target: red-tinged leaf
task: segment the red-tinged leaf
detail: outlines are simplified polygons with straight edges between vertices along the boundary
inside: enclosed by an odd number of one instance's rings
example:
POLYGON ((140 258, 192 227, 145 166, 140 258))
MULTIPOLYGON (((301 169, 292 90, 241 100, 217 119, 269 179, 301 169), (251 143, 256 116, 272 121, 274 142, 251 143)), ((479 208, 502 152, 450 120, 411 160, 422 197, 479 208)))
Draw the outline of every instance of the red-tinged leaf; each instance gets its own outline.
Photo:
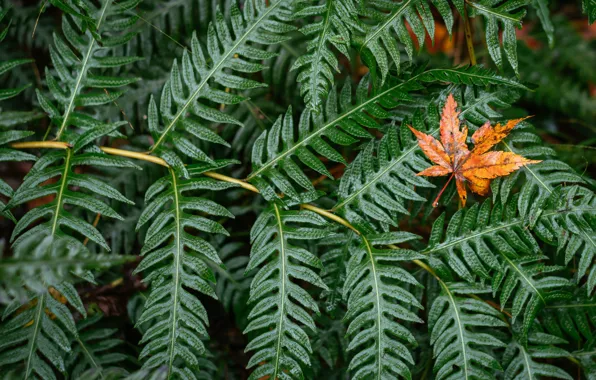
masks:
POLYGON ((417 138, 420 147, 429 159, 437 165, 430 167, 417 174, 421 176, 441 176, 453 173, 433 203, 434 208, 438 205, 438 200, 453 177, 456 179, 456 186, 462 205, 465 206, 467 198, 466 183, 472 192, 483 196, 489 193, 491 179, 508 175, 525 165, 537 163, 541 161, 528 159, 514 153, 498 151, 487 152, 505 138, 509 133, 522 119, 511 120, 504 125, 498 124, 493 128, 488 121, 471 136, 475 146, 470 152, 466 143, 468 130, 465 126, 460 130, 459 112, 457 112, 457 104, 452 95, 450 94, 442 112, 440 127, 441 143, 431 136, 409 127, 417 138))

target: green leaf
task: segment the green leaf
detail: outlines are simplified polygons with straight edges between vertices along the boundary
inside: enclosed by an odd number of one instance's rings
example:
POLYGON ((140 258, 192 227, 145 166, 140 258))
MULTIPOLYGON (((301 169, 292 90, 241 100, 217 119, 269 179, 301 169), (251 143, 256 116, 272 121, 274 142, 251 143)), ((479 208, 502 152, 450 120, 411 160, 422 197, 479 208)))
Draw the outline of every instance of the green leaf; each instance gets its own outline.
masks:
POLYGON ((360 236, 361 242, 358 247, 351 247, 343 293, 348 306, 344 320, 349 322, 347 333, 349 343, 348 350, 354 352, 349 367, 354 379, 411 378, 410 366, 415 363, 408 345, 416 345, 416 338, 402 323, 407 322, 423 323, 417 313, 417 309, 422 309, 422 304, 404 287, 408 285, 421 286, 415 278, 397 263, 423 258, 413 251, 398 249, 384 250, 373 247, 374 240, 381 236, 371 235, 366 237, 360 236))
POLYGON ((308 4, 296 13, 296 18, 317 17, 317 21, 309 23, 299 30, 310 38, 307 47, 307 54, 301 55, 294 63, 291 69, 300 71, 297 80, 301 85, 300 91, 308 108, 317 114, 321 111, 323 103, 334 83, 334 76, 336 72, 340 72, 339 62, 331 48, 334 47, 349 59, 349 54, 348 50, 352 39, 352 35, 362 31, 361 23, 357 18, 357 5, 351 0, 344 1, 334 0, 326 0, 324 4, 318 5, 318 1, 313 5, 308 4))
POLYGON ((205 355, 205 348, 200 339, 207 337, 208 314, 193 292, 198 292, 217 299, 216 294, 211 284, 216 280, 207 262, 222 263, 212 245, 195 233, 191 234, 190 229, 212 234, 217 233, 227 235, 225 229, 218 223, 208 218, 191 213, 197 209, 208 215, 234 217, 225 208, 205 198, 189 196, 188 192, 196 190, 222 190, 235 186, 235 184, 219 182, 213 179, 201 176, 181 181, 171 168, 170 175, 161 179, 147 190, 147 205, 140 217, 137 229, 152 219, 145 237, 145 242, 141 252, 144 257, 134 273, 145 272, 144 281, 150 285, 150 292, 137 326, 149 320, 155 321, 144 334, 141 342, 146 344, 139 357, 143 362, 143 368, 150 369, 165 366, 168 376, 181 375, 186 367, 198 369, 199 357, 205 355))
POLYGON ((251 231, 251 255, 246 271, 260 268, 252 280, 249 303, 253 307, 248 317, 249 323, 244 332, 252 338, 245 351, 255 351, 246 368, 256 367, 248 379, 258 379, 263 377, 297 379, 304 377, 303 369, 311 366, 310 356, 312 352, 310 340, 304 328, 315 332, 316 328, 311 313, 320 313, 317 304, 307 291, 300 287, 296 280, 302 281, 320 288, 326 289, 326 285, 315 271, 310 268, 321 269, 320 259, 305 249, 293 244, 294 240, 310 240, 324 238, 329 232, 325 220, 320 216, 310 211, 284 211, 274 203, 260 214, 251 231))
POLYGON ((504 343, 492 334, 480 331, 508 326, 499 317, 501 313, 483 301, 459 296, 460 294, 479 293, 485 293, 491 290, 484 288, 471 289, 470 285, 464 284, 446 284, 440 280, 441 294, 433 302, 429 314, 428 321, 434 361, 433 370, 437 379, 456 378, 464 379, 483 378, 493 378, 495 372, 501 370, 501 366, 495 357, 486 352, 490 348, 506 347, 504 343))
MULTIPOLYGON (((150 102, 148 114, 150 130, 155 140, 150 151, 159 155, 171 164, 181 159, 172 157, 175 151, 196 160, 210 162, 210 158, 185 136, 193 135, 202 140, 215 141, 205 138, 200 131, 206 129, 208 122, 241 125, 233 117, 216 109, 205 100, 218 99, 224 104, 232 104, 241 101, 241 97, 230 97, 217 88, 221 86, 241 90, 261 87, 265 84, 231 74, 236 71, 252 72, 259 68, 252 61, 264 59, 265 52, 255 44, 274 45, 289 39, 284 34, 294 28, 289 25, 291 4, 290 0, 280 0, 267 3, 262 0, 246 3, 242 13, 235 3, 230 6, 230 16, 227 21, 218 9, 215 13, 215 19, 209 24, 206 47, 200 43, 197 35, 193 34, 190 51, 185 50, 180 61, 175 58, 171 71, 170 78, 163 87, 159 109, 154 101, 150 102)), ((178 174, 187 177, 187 173, 179 167, 178 174)))

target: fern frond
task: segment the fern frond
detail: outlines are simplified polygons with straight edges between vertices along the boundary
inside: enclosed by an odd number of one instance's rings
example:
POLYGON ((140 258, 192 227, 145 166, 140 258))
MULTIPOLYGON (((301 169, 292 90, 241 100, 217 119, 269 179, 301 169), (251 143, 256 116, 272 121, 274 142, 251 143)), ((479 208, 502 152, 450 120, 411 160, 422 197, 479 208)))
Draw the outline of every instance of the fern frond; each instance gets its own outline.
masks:
POLYGON ((415 278, 407 271, 400 267, 398 263, 422 258, 422 256, 407 250, 384 250, 376 248, 375 245, 395 244, 417 239, 416 235, 404 232, 394 232, 378 235, 360 236, 361 242, 359 246, 350 250, 350 257, 347 267, 347 273, 343 291, 348 307, 344 320, 349 322, 347 333, 349 342, 348 351, 354 351, 349 367, 354 379, 412 378, 408 366, 414 364, 413 358, 407 345, 416 345, 416 340, 410 331, 396 320, 422 323, 423 321, 409 307, 422 308, 420 302, 403 286, 407 284, 421 286, 415 278))
POLYGON ((573 258, 578 257, 579 261, 577 268, 576 277, 577 282, 587 275, 586 291, 588 295, 592 294, 596 284, 596 220, 594 216, 596 212, 596 195, 590 190, 577 186, 565 187, 559 187, 554 190, 544 205, 544 210, 562 210, 562 213, 543 212, 544 216, 540 218, 534 229, 537 234, 541 235, 541 239, 557 246, 558 252, 564 252, 566 266, 570 263, 573 258))
MULTIPOLYGON (((371 92, 369 88, 371 81, 369 75, 363 78, 356 91, 356 105, 352 104, 350 82, 346 82, 339 95, 334 90, 329 93, 324 113, 315 116, 308 110, 302 113, 296 134, 294 130, 291 109, 287 111, 285 117, 279 117, 271 129, 264 132, 254 144, 252 161, 253 171, 247 179, 257 186, 265 198, 270 201, 276 199, 283 204, 302 203, 310 201, 318 196, 305 173, 295 161, 295 158, 311 169, 320 174, 333 178, 323 163, 314 153, 335 162, 346 163, 344 158, 326 139, 337 145, 350 145, 363 138, 371 138, 370 134, 365 128, 381 129, 377 120, 389 119, 392 115, 386 110, 411 100, 409 92, 422 89, 424 83, 446 82, 483 85, 494 84, 502 84, 520 88, 526 88, 523 84, 497 75, 490 71, 478 67, 451 69, 432 69, 403 76, 403 80, 393 79, 376 91, 371 92), (276 194, 278 190, 291 200, 282 199, 276 194)), ((409 151, 415 151, 413 146, 409 151)))
POLYGON ((309 17, 321 17, 316 22, 312 22, 300 29, 303 34, 309 37, 306 54, 299 56, 292 67, 292 70, 300 70, 297 80, 301 85, 301 94, 307 107, 314 113, 321 112, 322 105, 335 81, 333 72, 339 72, 339 62, 331 48, 333 46, 346 57, 350 59, 349 49, 353 33, 363 31, 358 19, 357 6, 352 0, 326 0, 322 4, 317 0, 314 5, 309 4, 296 13, 296 17, 300 18, 309 17))
POLYGON ((596 1, 594 0, 582 0, 582 7, 583 13, 587 14, 588 18, 588 22, 590 25, 596 21, 596 1))
POLYGON ((199 139, 228 146, 226 142, 204 125, 205 121, 240 125, 240 123, 229 115, 213 108, 206 100, 215 101, 221 104, 235 104, 245 100, 241 96, 220 90, 216 87, 221 86, 228 88, 244 90, 266 86, 256 81, 238 76, 229 72, 242 72, 253 73, 262 70, 263 66, 255 62, 272 57, 274 55, 260 48, 256 44, 272 45, 289 39, 283 34, 295 28, 286 22, 291 18, 291 2, 287 0, 272 1, 268 7, 265 1, 259 0, 255 2, 246 2, 242 13, 236 5, 231 6, 230 17, 231 30, 222 13, 218 11, 214 21, 209 26, 206 51, 194 34, 191 42, 192 52, 184 51, 181 61, 181 67, 174 61, 170 78, 163 88, 159 109, 161 114, 162 123, 159 122, 159 114, 155 101, 151 99, 148 114, 149 128, 156 142, 150 150, 161 157, 181 175, 189 177, 181 159, 173 149, 191 158, 211 163, 211 159, 185 136, 192 135, 199 139))
POLYGON ((93 148, 84 153, 77 153, 97 137, 109 133, 122 124, 116 123, 109 125, 101 125, 86 132, 74 141, 74 147, 47 153, 38 160, 29 172, 21 185, 16 191, 5 208, 9 209, 32 200, 51 195, 55 196, 53 200, 28 212, 20 219, 12 233, 11 239, 16 246, 21 241, 34 234, 54 237, 59 236, 66 236, 62 228, 66 227, 80 234, 109 251, 110 249, 104 238, 95 227, 65 209, 65 205, 72 205, 94 213, 99 213, 110 218, 123 219, 120 215, 105 203, 92 196, 81 191, 73 191, 70 187, 74 186, 87 190, 95 196, 100 196, 126 203, 131 204, 120 192, 90 175, 75 173, 75 168, 82 166, 138 168, 136 165, 125 159, 96 152, 93 148), (47 220, 24 233, 29 226, 40 218, 47 220), (41 186, 43 183, 59 176, 59 181, 41 186))
MULTIPOLYGON (((425 199, 419 194, 421 189, 435 187, 429 181, 415 174, 428 166, 416 142, 406 126, 409 121, 404 121, 399 127, 393 124, 387 126, 385 136, 378 142, 370 142, 348 166, 340 181, 338 192, 338 201, 333 210, 340 213, 351 222, 360 224, 359 220, 366 219, 386 225, 395 225, 398 213, 408 215, 407 201, 421 201, 425 199)), ((461 115, 476 121, 481 118, 494 116, 496 112, 490 107, 500 107, 509 105, 505 102, 515 100, 516 89, 524 86, 517 82, 498 76, 486 69, 474 67, 470 68, 428 70, 417 76, 424 82, 441 81, 467 85, 464 92, 466 100, 461 108, 461 115), (498 87, 500 91, 490 92, 480 89, 477 98, 473 94, 474 90, 469 84, 486 85, 490 83, 503 85, 498 87)), ((419 112, 411 120, 414 127, 435 136, 439 131, 439 115, 436 109, 431 106, 423 117, 419 112)), ((455 86, 450 86, 448 90, 453 91, 455 86)))
POLYGON ((591 342, 595 339, 594 328, 596 325, 596 299, 585 297, 585 294, 577 294, 572 299, 556 302, 547 306, 544 312, 540 314, 541 325, 551 334, 563 339, 570 339, 575 342, 591 342))
POLYGON ((78 112, 76 108, 82 106, 96 106, 110 104, 122 95, 122 91, 112 90, 135 82, 139 78, 123 78, 96 73, 100 70, 104 71, 132 63, 142 58, 134 56, 117 56, 111 55, 114 47, 124 44, 132 35, 115 33, 137 20, 124 14, 128 8, 136 6, 136 2, 131 1, 116 5, 110 0, 105 0, 99 9, 90 4, 84 8, 93 21, 96 31, 85 30, 85 24, 76 17, 64 16, 62 26, 64 37, 54 34, 54 45, 50 47, 50 53, 57 78, 46 68, 46 81, 53 98, 57 102, 57 106, 41 92, 37 90, 38 102, 51 119, 53 125, 57 127, 56 140, 63 140, 63 134, 72 126, 87 129, 103 124, 88 114, 78 112), (101 35, 104 30, 108 33, 101 35))
POLYGON ((500 362, 486 351, 492 348, 505 347, 505 343, 486 331, 496 328, 506 327, 507 323, 500 319, 500 312, 481 300, 461 297, 466 294, 490 293, 490 289, 463 283, 445 283, 441 281, 441 294, 433 303, 429 313, 428 321, 433 349, 434 363, 433 370, 437 379, 456 378, 466 379, 479 378, 489 379, 495 377, 495 372, 501 370, 500 362))
MULTIPOLYGON (((445 220, 444 214, 434 222, 428 246, 423 253, 445 260, 449 267, 462 278, 473 284, 476 276, 484 280, 492 279, 493 294, 500 293, 500 303, 502 308, 513 295, 511 315, 513 322, 519 316, 523 316, 522 336, 528 332, 538 312, 549 302, 568 297, 568 293, 563 290, 571 283, 567 279, 549 274, 564 268, 544 264, 548 257, 541 255, 538 243, 532 233, 525 227, 523 218, 519 217, 516 207, 517 195, 505 206, 498 203, 491 209, 490 200, 485 201, 479 208, 477 204, 467 210, 463 209, 454 214, 447 228, 445 239, 442 238, 445 220)), ((561 211, 549 211, 556 214, 561 211)))
MULTIPOLYGON (((7 366, 19 365, 19 371, 25 379, 34 374, 45 379, 55 379, 54 371, 48 362, 61 373, 65 371, 64 356, 72 351, 67 333, 79 336, 72 316, 67 307, 58 301, 46 290, 39 294, 31 294, 24 305, 20 303, 15 302, 6 309, 2 317, 4 322, 0 327, 0 332, 3 338, 0 344, 0 368, 6 369, 7 366), (22 305, 25 310, 20 310, 22 305)), ((74 295, 81 306, 83 306, 75 290, 74 295)))
POLYGON ((551 335, 540 332, 534 332, 529 335, 527 345, 521 343, 517 340, 513 339, 507 348, 504 354, 503 361, 506 367, 504 374, 505 379, 510 380, 524 378, 534 379, 545 378, 553 378, 571 380, 574 378, 562 369, 554 365, 540 362, 538 359, 551 359, 569 357, 570 353, 563 349, 555 346, 557 344, 563 344, 568 343, 563 339, 551 335))
MULTIPOLYGON (((375 24, 367 28, 365 37, 361 44, 361 49, 369 49, 374 57, 376 65, 380 68, 382 80, 384 82, 390 70, 390 64, 394 63, 397 70, 400 71, 400 50, 397 41, 404 45, 405 50, 410 60, 413 58, 414 46, 410 33, 406 25, 406 21, 416 37, 420 47, 424 47, 426 32, 434 42, 435 21, 428 1, 414 0, 404 0, 397 2, 389 2, 381 0, 369 1, 365 6, 360 7, 361 16, 372 20, 375 24), (393 34, 397 33, 397 39, 393 34)), ((450 34, 453 26, 453 15, 447 0, 434 0, 433 3, 441 15, 450 34)), ((453 2, 460 3, 457 0, 453 2)))
POLYGON ((61 237, 43 236, 43 234, 32 234, 26 238, 19 244, 14 247, 12 257, 0 258, 0 286, 10 291, 19 294, 18 290, 22 287, 35 292, 42 292, 50 286, 56 286, 66 280, 72 281, 79 277, 86 277, 87 271, 99 269, 106 269, 136 260, 136 256, 92 254, 76 239, 69 237, 61 237))
POLYGON ((72 342, 72 352, 69 353, 65 361, 65 366, 69 374, 73 378, 101 378, 108 373, 113 376, 117 374, 121 377, 125 377, 128 373, 125 369, 121 367, 122 362, 130 358, 121 352, 108 352, 125 343, 124 341, 114 336, 118 330, 114 328, 100 327, 98 325, 102 317, 102 313, 97 313, 84 320, 79 321, 76 325, 79 334, 72 342))
POLYGON ((246 271, 261 267, 254 277, 251 287, 249 304, 254 304, 248 318, 250 322, 243 333, 253 335, 245 351, 255 351, 246 368, 258 366, 250 375, 249 379, 259 379, 263 377, 297 379, 304 377, 303 367, 310 367, 310 357, 312 350, 309 338, 304 328, 316 331, 315 323, 310 313, 319 313, 318 305, 308 293, 294 281, 303 281, 323 289, 327 289, 321 278, 310 268, 321 269, 320 259, 305 249, 293 244, 293 240, 310 240, 323 238, 329 234, 326 221, 319 215, 307 210, 297 211, 284 211, 275 203, 260 214, 251 231, 251 256, 246 271))
MULTIPOLYGON (((0 162, 21 161, 35 161, 36 157, 27 153, 2 147, 8 143, 25 138, 33 134, 31 131, 20 131, 10 130, 4 131, 3 128, 8 127, 13 127, 16 125, 25 123, 39 117, 36 112, 12 111, 4 112, 0 107, 0 140, 0 162)), ((0 75, 7 73, 12 69, 20 65, 32 62, 34 61, 30 59, 12 59, 14 60, 0 61, 0 75)), ((0 101, 16 96, 30 85, 26 85, 19 88, 0 88, 0 101)), ((13 189, 4 181, 0 178, 0 195, 10 198, 13 194, 13 189)), ((0 216, 5 217, 16 223, 16 220, 10 211, 4 209, 4 203, 0 200, 0 216)), ((12 19, 10 19, 7 26, 4 29, 0 29, 0 43, 5 38, 8 32, 12 19)), ((10 8, 4 8, 0 7, 0 23, 4 19, 10 10, 10 8)))
POLYGON ((142 314, 136 324, 140 325, 149 320, 156 320, 144 333, 141 343, 147 343, 139 356, 144 360, 143 367, 148 370, 162 366, 166 368, 168 376, 196 379, 193 369, 198 370, 199 357, 206 352, 200 337, 207 336, 208 317, 204 308, 192 291, 218 298, 210 283, 216 280, 206 261, 211 261, 221 265, 221 261, 214 248, 204 239, 191 233, 192 230, 208 233, 228 234, 220 224, 208 218, 194 213, 199 210, 207 215, 233 217, 231 213, 222 206, 208 199, 187 194, 195 190, 225 190, 235 185, 230 183, 222 182, 198 175, 213 168, 200 168, 195 170, 190 166, 187 171, 197 177, 182 181, 170 168, 170 173, 150 186, 146 194, 146 206, 138 220, 137 229, 152 220, 145 238, 145 243, 141 251, 144 258, 136 269, 135 273, 145 272, 144 281, 150 284, 151 289, 142 314))

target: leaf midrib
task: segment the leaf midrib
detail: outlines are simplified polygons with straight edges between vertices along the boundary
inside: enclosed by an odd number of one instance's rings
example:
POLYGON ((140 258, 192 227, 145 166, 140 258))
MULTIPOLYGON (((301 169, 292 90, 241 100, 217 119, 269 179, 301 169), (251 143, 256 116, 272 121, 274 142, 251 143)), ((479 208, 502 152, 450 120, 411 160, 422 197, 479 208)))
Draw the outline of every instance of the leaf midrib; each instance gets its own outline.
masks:
MULTIPOLYGON (((87 64, 93 50, 95 42, 93 35, 91 35, 90 40, 87 51, 82 62, 80 71, 76 81, 75 86, 72 91, 68 106, 64 114, 61 127, 60 127, 55 139, 58 140, 63 132, 67 125, 68 119, 73 109, 73 106, 75 99, 79 92, 82 80, 88 69, 87 64)), ((105 0, 101 10, 100 16, 97 25, 97 30, 99 33, 99 29, 104 17, 109 4, 113 0, 105 0)))
POLYGON ((373 278, 373 286, 375 294, 376 300, 377 333, 377 362, 378 366, 377 371, 377 379, 382 379, 382 367, 381 360, 383 356, 383 351, 381 346, 382 340, 382 328, 381 321, 382 317, 381 313, 381 297, 380 297, 378 280, 376 267, 373 256, 372 249, 369 242, 363 235, 362 239, 365 244, 366 249, 369 256, 373 278))
POLYGON ((172 177, 172 183, 174 198, 174 202, 173 206, 175 211, 176 234, 175 237, 175 251, 174 291, 172 305, 172 321, 170 335, 170 342, 168 366, 168 374, 167 378, 169 379, 172 373, 175 356, 174 352, 176 337, 176 330, 178 306, 178 294, 180 286, 180 264, 182 252, 181 251, 181 223, 178 192, 177 179, 174 169, 170 169, 170 173, 172 177))
POLYGON ((44 308, 46 294, 44 292, 38 300, 37 314, 35 317, 33 335, 31 339, 31 343, 27 360, 25 375, 25 380, 29 378, 30 373, 32 370, 31 366, 34 353, 37 346, 37 336, 39 332, 41 324, 42 312, 44 308))
POLYGON ((281 283, 280 296, 281 300, 279 321, 277 329, 277 342, 274 371, 272 379, 277 379, 277 374, 279 373, 279 369, 281 354, 281 350, 282 338, 284 333, 283 328, 283 324, 285 309, 285 304, 286 296, 285 292, 286 268, 286 261, 285 240, 283 230, 283 226, 278 205, 273 203, 279 233, 280 245, 280 250, 279 255, 281 262, 281 271, 280 275, 281 279, 281 283))
POLYGON ((407 0, 406 2, 402 3, 402 7, 399 9, 391 16, 369 36, 367 36, 361 48, 364 49, 370 41, 374 39, 389 25, 399 16, 404 12, 413 0, 407 0))
POLYGON ((67 185, 67 178, 70 167, 70 162, 72 151, 71 149, 66 149, 66 154, 64 170, 61 177, 61 183, 59 191, 56 198, 56 210, 55 208, 52 221, 51 236, 54 237, 56 232, 60 211, 62 207, 62 201, 63 195, 67 185))
POLYGON ((268 17, 271 12, 284 2, 284 0, 280 0, 270 5, 267 9, 246 31, 222 56, 222 57, 214 67, 208 73, 202 80, 195 91, 191 95, 180 110, 176 114, 170 123, 164 130, 159 138, 149 152, 154 152, 163 141, 169 132, 185 112, 188 107, 193 103, 201 92, 203 88, 212 77, 221 69, 223 65, 236 50, 260 24, 264 20, 268 17))
POLYGON ((327 6, 324 26, 319 35, 319 42, 316 51, 315 57, 318 59, 310 65, 313 67, 313 77, 310 82, 311 101, 309 102, 314 106, 315 110, 318 106, 319 100, 318 102, 317 85, 318 81, 314 80, 319 77, 321 62, 323 57, 321 52, 328 38, 323 38, 327 35, 328 27, 329 29, 331 15, 330 15, 334 0, 327 0, 327 6))
POLYGON ((458 326, 458 332, 460 336, 460 340, 462 348, 462 352, 464 365, 464 369, 465 379, 469 379, 468 372, 468 368, 466 348, 464 336, 464 328, 462 324, 457 305, 454 298, 447 285, 441 280, 437 277, 441 285, 447 294, 454 309, 456 319, 458 326))

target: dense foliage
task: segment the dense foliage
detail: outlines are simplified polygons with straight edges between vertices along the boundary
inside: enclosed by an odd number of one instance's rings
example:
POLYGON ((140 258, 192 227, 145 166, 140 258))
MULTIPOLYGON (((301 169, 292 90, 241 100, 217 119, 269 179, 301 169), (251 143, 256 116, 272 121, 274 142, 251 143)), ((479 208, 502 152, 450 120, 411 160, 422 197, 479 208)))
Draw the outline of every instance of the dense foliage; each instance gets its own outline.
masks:
POLYGON ((593 146, 596 141, 596 1, 492 0, 46 0, 0 3, 0 378, 170 379, 500 379, 577 378, 596 379, 596 207, 593 146), (483 155, 496 144, 503 161, 520 156, 514 171, 479 179, 482 192, 469 173, 445 185, 448 178, 417 176, 436 161, 442 176, 460 170, 453 152, 438 161, 419 148, 416 137, 446 134, 440 113, 450 101, 452 123, 466 125, 471 134, 459 140, 463 150, 499 122, 508 132, 472 152, 483 155))

